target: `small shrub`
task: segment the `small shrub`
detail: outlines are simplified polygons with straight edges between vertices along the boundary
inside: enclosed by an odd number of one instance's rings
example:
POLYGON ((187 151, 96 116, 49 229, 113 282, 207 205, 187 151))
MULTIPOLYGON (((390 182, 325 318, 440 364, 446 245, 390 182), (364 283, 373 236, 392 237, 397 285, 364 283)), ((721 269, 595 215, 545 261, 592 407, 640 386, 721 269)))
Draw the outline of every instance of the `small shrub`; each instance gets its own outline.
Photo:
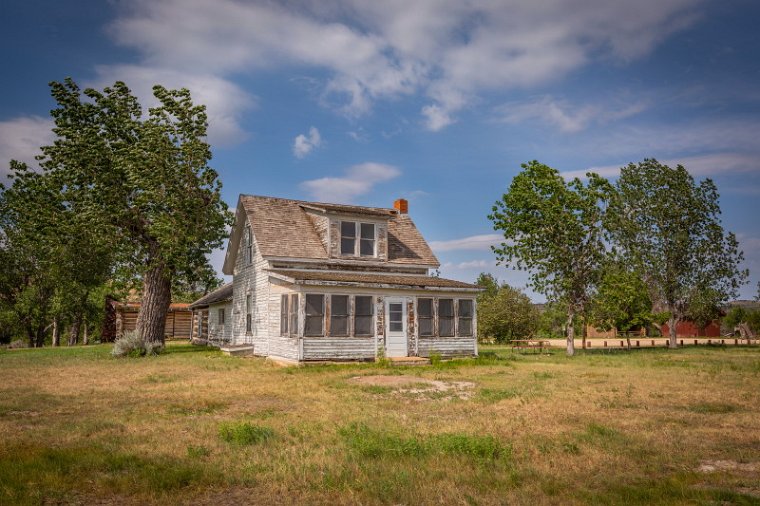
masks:
POLYGON ((689 408, 689 410, 695 413, 704 414, 724 414, 731 413, 737 411, 737 407, 733 405, 729 404, 721 403, 711 403, 705 402, 692 405, 689 408))
POLYGON ((189 458, 194 459, 200 459, 206 457, 210 455, 210 450, 204 446, 200 446, 188 445, 187 448, 187 454, 189 458))
POLYGON ((221 439, 228 443, 242 446, 258 444, 274 438, 275 434, 274 430, 265 426, 261 426, 245 422, 240 422, 236 423, 228 423, 221 426, 219 432, 221 439))
POLYGON ((502 400, 507 399, 518 397, 519 393, 513 389, 489 389, 485 388, 480 390, 478 394, 478 399, 484 402, 495 403, 502 400))
POLYGON ((27 347, 27 343, 23 340, 17 340, 13 341, 8 345, 8 349, 16 349, 25 348, 27 347))
POLYGON ((157 355, 163 351, 163 345, 156 342, 144 341, 136 331, 128 331, 123 333, 122 337, 118 338, 115 342, 111 353, 115 357, 136 357, 157 355))
POLYGON ((442 357, 440 353, 432 353, 429 358, 430 360, 431 365, 436 366, 441 364, 442 357))

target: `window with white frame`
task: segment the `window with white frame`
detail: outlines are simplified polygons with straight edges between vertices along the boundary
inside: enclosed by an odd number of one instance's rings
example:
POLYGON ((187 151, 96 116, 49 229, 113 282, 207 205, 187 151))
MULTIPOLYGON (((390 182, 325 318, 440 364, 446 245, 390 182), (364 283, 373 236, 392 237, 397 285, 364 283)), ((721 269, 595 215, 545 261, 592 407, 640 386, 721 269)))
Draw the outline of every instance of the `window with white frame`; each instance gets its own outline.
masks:
POLYGON ((442 337, 454 337, 454 299, 443 299, 443 298, 439 300, 438 308, 439 324, 439 335, 442 337))
POLYGON ((457 334, 460 336, 473 336, 473 318, 474 310, 473 301, 469 299, 460 299, 458 302, 458 330, 457 334))
POLYGON ((246 334, 250 335, 252 332, 252 310, 251 295, 247 293, 246 298, 246 334))
POLYGON ((288 336, 288 323, 289 319, 288 304, 288 294, 281 294, 280 329, 280 336, 288 336))
POLYGON ((372 336, 374 333, 372 328, 373 324, 373 305, 371 296, 355 296, 354 313, 354 336, 372 336))
POLYGON ((305 311, 305 324, 304 335, 314 337, 316 336, 324 336, 324 295, 320 294, 306 294, 305 297, 306 306, 305 311))
POLYGON ((347 221, 342 221, 340 228, 341 233, 340 242, 340 249, 341 255, 347 256, 376 257, 376 226, 372 223, 366 223, 347 221))
POLYGON ((335 336, 344 337, 349 335, 349 297, 346 295, 330 295, 330 328, 329 330, 330 336, 335 336))
POLYGON ((417 308, 419 324, 419 336, 433 336, 434 328, 433 323, 434 319, 433 306, 433 298, 418 298, 417 303, 417 308))
POLYGON ((290 298, 289 313, 289 336, 297 336, 299 331, 299 320, 298 316, 299 306, 299 294, 291 294, 290 298))

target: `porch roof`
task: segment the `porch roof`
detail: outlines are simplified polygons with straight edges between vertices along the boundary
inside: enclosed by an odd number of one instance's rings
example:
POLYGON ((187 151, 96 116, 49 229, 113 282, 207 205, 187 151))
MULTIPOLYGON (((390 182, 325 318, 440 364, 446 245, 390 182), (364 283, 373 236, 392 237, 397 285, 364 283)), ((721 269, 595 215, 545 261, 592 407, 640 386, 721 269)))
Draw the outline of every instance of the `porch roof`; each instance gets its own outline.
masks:
POLYGON ((229 283, 207 294, 189 305, 190 310, 208 306, 211 304, 232 300, 233 294, 233 283, 229 283))
POLYGON ((408 289, 429 289, 439 291, 456 291, 477 292, 482 290, 476 285, 455 280, 437 277, 417 275, 387 274, 356 272, 348 272, 289 270, 269 270, 270 274, 291 283, 306 285, 339 286, 361 286, 386 287, 408 289))

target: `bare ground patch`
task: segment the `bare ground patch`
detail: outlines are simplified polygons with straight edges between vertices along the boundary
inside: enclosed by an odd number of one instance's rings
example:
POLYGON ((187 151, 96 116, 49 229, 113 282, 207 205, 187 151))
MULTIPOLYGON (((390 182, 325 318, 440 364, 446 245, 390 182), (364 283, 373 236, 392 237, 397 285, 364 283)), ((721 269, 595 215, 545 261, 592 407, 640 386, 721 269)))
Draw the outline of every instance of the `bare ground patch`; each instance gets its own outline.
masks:
POLYGON ((360 376, 349 378, 350 382, 368 387, 389 388, 392 392, 415 397, 421 399, 433 397, 440 399, 468 399, 472 397, 475 383, 467 381, 451 381, 435 380, 411 376, 371 375, 373 376, 360 376))

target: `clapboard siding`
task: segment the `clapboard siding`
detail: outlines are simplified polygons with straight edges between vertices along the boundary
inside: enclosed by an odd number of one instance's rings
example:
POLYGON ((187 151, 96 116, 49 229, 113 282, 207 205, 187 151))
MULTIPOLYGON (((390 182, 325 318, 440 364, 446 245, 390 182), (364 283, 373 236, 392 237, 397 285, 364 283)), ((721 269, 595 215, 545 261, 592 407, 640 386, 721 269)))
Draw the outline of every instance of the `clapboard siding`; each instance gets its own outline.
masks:
POLYGON ((303 339, 303 360, 344 360, 375 359, 375 337, 363 337, 361 338, 323 338, 303 339))
POLYGON ((208 329, 209 339, 212 341, 222 343, 230 343, 232 338, 232 317, 231 313, 232 305, 231 301, 226 303, 212 304, 208 310, 208 329), (219 321, 219 309, 224 309, 225 315, 225 321, 223 325, 219 321))
POLYGON ((448 337, 438 338, 420 337, 418 341, 419 356, 428 357, 432 354, 436 353, 445 356, 457 356, 464 355, 471 356, 476 354, 475 349, 475 339, 471 337, 448 337))
POLYGON ((296 338, 270 336, 269 341, 268 356, 280 357, 293 360, 299 360, 298 339, 296 338))

